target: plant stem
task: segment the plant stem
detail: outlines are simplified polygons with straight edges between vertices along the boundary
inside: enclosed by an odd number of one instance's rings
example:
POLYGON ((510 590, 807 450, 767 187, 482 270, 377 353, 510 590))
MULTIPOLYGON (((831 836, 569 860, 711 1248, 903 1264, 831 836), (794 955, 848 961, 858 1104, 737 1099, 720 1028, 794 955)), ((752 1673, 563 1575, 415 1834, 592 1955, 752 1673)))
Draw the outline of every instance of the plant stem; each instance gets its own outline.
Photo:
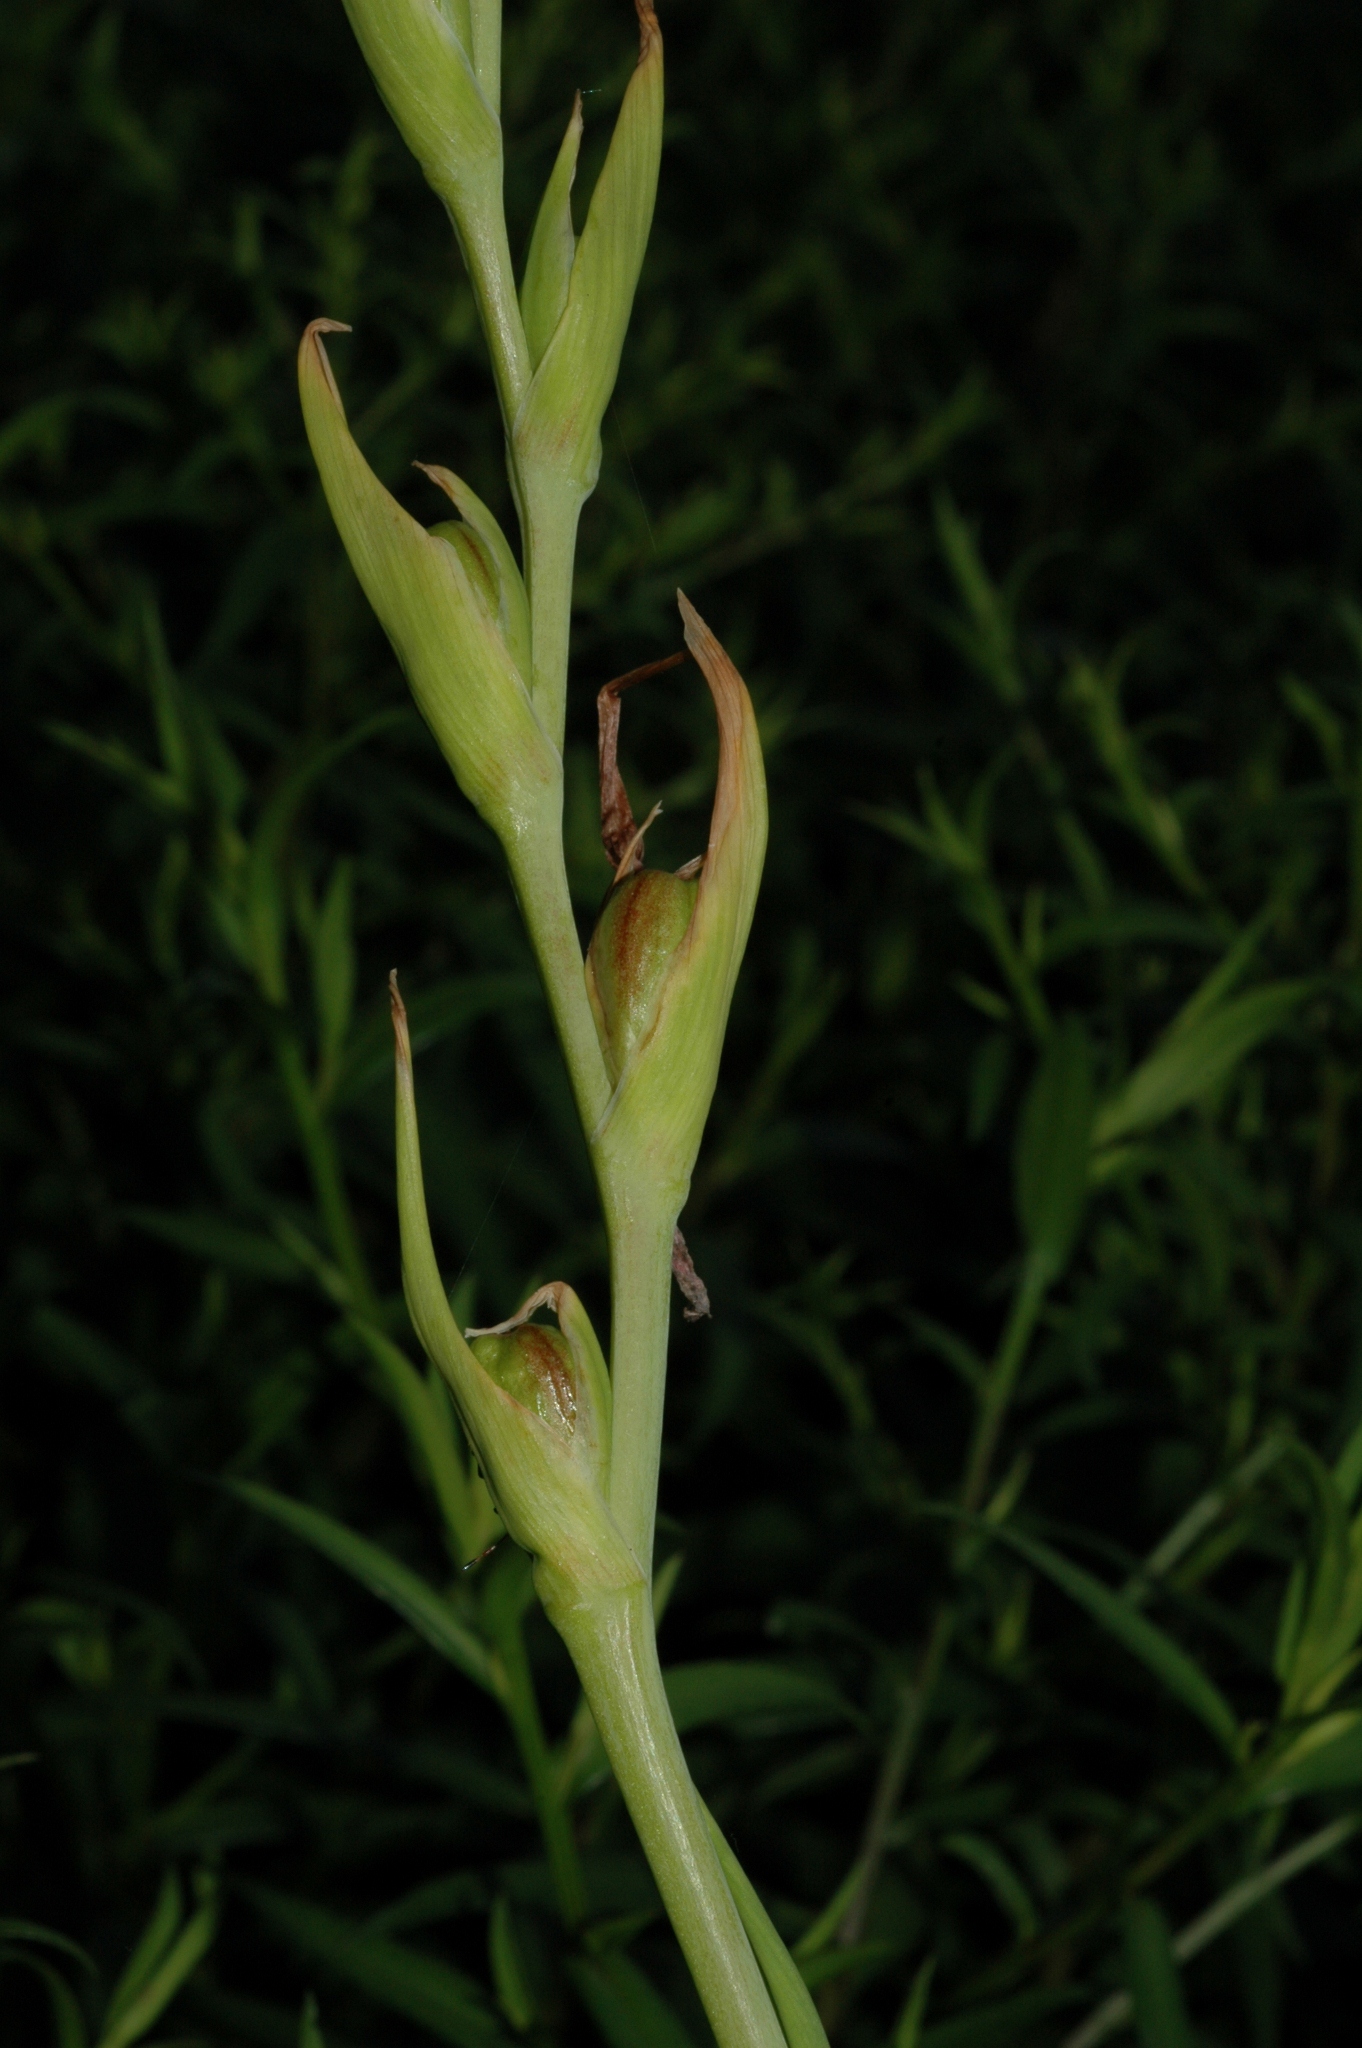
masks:
POLYGON ((353 1308, 369 1320, 377 1321, 377 1303, 355 1225, 331 1127, 320 1111, 296 1035, 282 1023, 275 1023, 273 1034, 276 1061, 311 1177, 316 1198, 335 1260, 349 1289, 353 1308))
POLYGON ((889 1829, 898 1809, 955 1626, 955 1611, 944 1605, 937 1610, 914 1677, 901 1690, 898 1709, 866 1822, 858 1862, 861 1873, 836 1934, 839 1945, 851 1946, 861 1938, 886 1847, 889 1829))
POLYGON ((785 2048, 784 2034, 722 1869, 671 1718, 658 1664, 648 1581, 644 1576, 622 1587, 582 1588, 539 1563, 535 1580, 546 1611, 572 1654, 605 1748, 720 2048, 785 2048))
POLYGON ((990 1365, 980 1398, 974 1434, 961 1493, 961 1504, 967 1513, 976 1513, 984 1502, 993 1460, 1015 1384, 1049 1287, 1044 1271, 1029 1259, 1024 1269, 997 1353, 990 1365))
POLYGON ((501 203, 502 167, 498 156, 494 176, 489 176, 489 202, 494 191, 495 201, 477 210, 475 232, 465 237, 450 214, 481 317, 491 359, 501 412, 509 433, 532 372, 516 288, 503 207, 501 203))
POLYGON ((561 748, 564 734, 576 536, 583 495, 575 480, 546 473, 520 473, 525 583, 530 610, 532 659, 531 692, 539 718, 554 744, 561 748))
POLYGON ((551 1012, 567 1066, 580 1121, 589 1138, 601 1120, 609 1100, 610 1085, 596 1027, 586 992, 583 959, 561 851, 561 809, 555 830, 527 832, 510 851, 511 874, 520 909, 545 986, 551 1012))
POLYGON ((671 1261, 675 1218, 670 1209, 661 1210, 656 1198, 610 1201, 607 1189, 607 1218, 611 1260, 612 1327, 611 1340, 612 1418, 610 1504, 615 1521, 646 1577, 650 1574, 659 1476, 671 1300, 671 1261))
POLYGON ((509 1617, 496 1631, 496 1649, 502 1682, 501 1701, 513 1731, 529 1781, 562 1918, 568 1927, 577 1927, 585 1917, 587 1900, 579 1853, 544 1732, 519 1619, 509 1617))

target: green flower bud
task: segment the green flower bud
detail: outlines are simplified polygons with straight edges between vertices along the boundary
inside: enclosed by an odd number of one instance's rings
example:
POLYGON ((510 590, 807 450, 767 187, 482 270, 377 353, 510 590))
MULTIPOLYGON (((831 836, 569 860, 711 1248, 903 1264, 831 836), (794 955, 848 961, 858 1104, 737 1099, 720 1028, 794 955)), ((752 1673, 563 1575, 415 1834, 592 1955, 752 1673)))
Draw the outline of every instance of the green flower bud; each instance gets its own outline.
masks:
POLYGON ((646 1036, 674 955, 688 931, 697 901, 699 885, 696 879, 645 868, 616 882, 606 900, 587 954, 588 991, 612 1082, 618 1080, 635 1048, 646 1036))
POLYGON ((323 319, 309 325, 299 351, 299 380, 307 432, 333 518, 358 579, 397 655, 419 707, 467 797, 509 848, 537 828, 556 831, 561 795, 561 758, 539 722, 527 688, 529 627, 524 589, 513 555, 492 514, 460 480, 444 469, 429 472, 460 508, 464 526, 429 534, 400 507, 375 476, 351 436, 321 336, 345 328, 323 319))
POLYGON ((424 1196, 406 1015, 393 976, 391 986, 397 1057, 397 1172, 404 1287, 413 1324, 426 1352, 447 1381, 499 1512, 512 1539, 575 1587, 633 1584, 641 1570, 607 1508, 610 1387, 604 1361, 581 1302, 563 1282, 542 1289, 508 1322, 485 1331, 461 1333, 451 1313, 432 1245, 424 1196), (528 1316, 547 1301, 558 1311, 559 1331, 532 1324, 528 1316))
POLYGON ((680 1206, 684 1200, 714 1089, 732 995, 755 904, 766 842, 767 806, 759 737, 747 688, 727 655, 683 595, 678 594, 687 645, 709 683, 719 725, 719 765, 708 845, 694 881, 688 868, 675 876, 628 872, 639 834, 623 849, 620 867, 626 876, 612 889, 588 953, 588 990, 615 1089, 594 1137, 610 1170, 610 1184, 628 1192, 644 1176, 680 1206))
POLYGON ((485 1329, 469 1329, 464 1334, 476 1359, 499 1385, 566 1440, 581 1432, 602 1492, 608 1493, 611 1391, 605 1359, 583 1305, 571 1286, 555 1281, 538 1289, 507 1322, 485 1329), (558 1330, 529 1321, 536 1310, 550 1305, 558 1321, 558 1330))

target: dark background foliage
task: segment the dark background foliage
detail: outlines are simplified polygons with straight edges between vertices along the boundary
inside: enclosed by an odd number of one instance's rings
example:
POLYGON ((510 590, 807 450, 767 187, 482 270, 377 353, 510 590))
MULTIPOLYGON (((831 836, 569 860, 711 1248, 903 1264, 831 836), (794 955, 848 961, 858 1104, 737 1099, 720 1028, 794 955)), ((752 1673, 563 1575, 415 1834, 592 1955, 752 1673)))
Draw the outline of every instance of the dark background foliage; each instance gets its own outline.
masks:
MULTIPOLYGON (((1215 1782, 1208 1737, 1083 1611, 997 1550, 963 1558, 926 1507, 953 1498, 969 1441, 972 1357, 994 1351, 1018 1268, 1012 1153, 1019 1103, 1055 1019, 1080 1020, 1108 1095, 1244 931, 1243 985, 1302 983, 1295 1000, 1104 1179, 1027 1358, 994 1473, 1014 1472, 1024 1522, 1114 1584, 1208 1487, 1282 1430, 1333 1458, 1362 1413, 1362 1222, 1353 1163, 1362 924, 1362 205, 1362 21, 1319 0, 1051 1, 675 2, 667 11, 669 123, 657 224, 582 542, 570 731, 569 864, 586 931, 605 878, 592 818, 593 687, 678 645, 673 588, 692 595, 750 678, 770 754, 772 854, 687 1229, 716 1317, 676 1333, 662 1496, 666 1549, 685 1552, 662 1642, 666 1662, 770 1659, 841 1689, 842 1721, 719 1714, 691 1736, 693 1767, 787 1933, 806 1932, 852 1865, 939 1602, 960 1618, 890 1822, 853 1965, 823 1981, 835 2041, 883 2044, 923 1958, 937 1956, 927 2042, 1056 2042, 1120 1977, 1121 1885, 1215 1782), (972 870, 922 823, 924 802, 981 818, 972 870), (951 2025, 1003 1998, 1032 1998, 970 2034, 951 2025)), ((269 1480, 378 1540, 435 1579, 447 1569, 398 1427, 315 1274, 330 1254, 287 1088, 288 1047, 327 1057, 320 909, 339 869, 353 896, 357 1009, 323 1092, 383 1314, 399 1334, 383 977, 399 964, 425 1047, 420 1073, 436 1235, 464 1310, 491 1320, 545 1276, 569 1277, 604 1317, 602 1240, 545 1017, 496 858, 415 716, 327 523, 298 419, 291 355, 310 316, 352 323, 332 353, 362 445, 419 518, 442 516, 412 458, 452 463, 510 522, 494 399, 448 229, 375 99, 337 1, 38 0, 0 23, 4 302, 0 613, 5 651, 4 1373, 0 1750, 0 1870, 5 1910, 77 1938, 114 1975, 168 1865, 221 1870, 223 1932, 177 2008, 178 2039, 283 2042, 313 1981, 334 2043, 431 2038, 286 1940, 260 1885, 359 1920, 454 1872, 441 1904, 381 1922, 485 1979, 485 1902, 500 1889, 544 1978, 538 2039, 596 2038, 561 1984, 527 1796, 496 1711, 360 1589, 221 1490, 222 1475, 269 1480), (261 981, 272 933, 285 933, 286 1002, 261 981)), ((1205 2041, 1318 2048, 1354 2038, 1358 1904, 1347 1852, 1312 1869, 1185 1973, 1205 2041)), ((1271 1718, 1275 1613, 1310 1518, 1285 1479, 1222 1522, 1159 1617, 1253 1721, 1271 1718)), ((522 248, 573 87, 588 88, 587 190, 631 56, 614 0, 513 0, 507 18, 508 213, 522 248)), ((625 747, 636 799, 665 798, 658 855, 679 862, 701 845, 713 751, 693 669, 629 698, 625 747)), ((1178 1927, 1272 1846, 1231 1815, 1155 1882, 1178 1927)), ((648 1912, 647 1885, 607 1787, 581 1811, 598 1913, 648 1912)), ((528 1636, 552 1736, 573 1710, 566 1659, 541 1623, 528 1636)), ((665 1936, 648 1924, 634 1950, 700 2032, 665 1936)), ((28 2039, 47 2039, 41 1980, 4 1977, 28 2039)), ((1349 1810, 1337 1786, 1302 1821, 1349 1810)))

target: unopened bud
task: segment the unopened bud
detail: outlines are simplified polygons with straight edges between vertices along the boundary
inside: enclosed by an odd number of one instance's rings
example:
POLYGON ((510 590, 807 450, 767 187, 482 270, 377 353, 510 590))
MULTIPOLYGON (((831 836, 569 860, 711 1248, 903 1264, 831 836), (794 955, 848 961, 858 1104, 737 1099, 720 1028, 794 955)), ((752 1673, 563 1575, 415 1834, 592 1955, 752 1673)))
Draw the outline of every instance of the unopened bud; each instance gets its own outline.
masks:
POLYGON ((470 1346, 474 1356, 495 1383, 531 1411, 566 1440, 573 1436, 577 1417, 577 1392, 571 1352, 561 1333, 540 1325, 528 1323, 504 1335, 473 1336, 470 1346))
POLYGON ((690 928, 698 891, 698 880, 646 867, 616 882, 605 902, 587 954, 587 986, 612 1081, 617 1081, 632 1053, 645 1037, 656 1014, 658 996, 674 957, 690 928))

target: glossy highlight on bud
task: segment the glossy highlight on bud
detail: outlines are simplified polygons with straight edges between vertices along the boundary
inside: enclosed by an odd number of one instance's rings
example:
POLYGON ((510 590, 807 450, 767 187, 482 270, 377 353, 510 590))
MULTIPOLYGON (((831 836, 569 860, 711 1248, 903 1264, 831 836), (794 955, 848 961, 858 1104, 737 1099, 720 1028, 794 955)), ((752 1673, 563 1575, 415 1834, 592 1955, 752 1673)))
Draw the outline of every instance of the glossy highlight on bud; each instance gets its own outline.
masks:
POLYGON ((587 956, 588 991, 612 1080, 618 1080, 633 1052, 646 1036, 672 959, 690 927, 698 895, 697 879, 644 868, 616 882, 605 902, 587 956))
POLYGON ((577 1392, 570 1350, 561 1333, 537 1324, 526 1324, 506 1334, 473 1336, 469 1344, 473 1354, 494 1382, 566 1440, 573 1435, 577 1418, 577 1392))

